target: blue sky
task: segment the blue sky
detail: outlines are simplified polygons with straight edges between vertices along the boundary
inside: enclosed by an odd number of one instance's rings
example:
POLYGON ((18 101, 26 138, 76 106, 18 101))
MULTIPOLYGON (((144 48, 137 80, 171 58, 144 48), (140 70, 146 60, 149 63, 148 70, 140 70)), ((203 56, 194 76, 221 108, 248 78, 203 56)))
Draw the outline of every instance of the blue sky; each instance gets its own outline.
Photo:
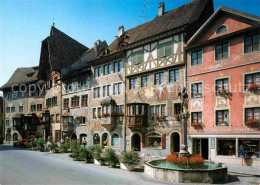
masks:
MULTIPOLYGON (((144 18, 138 17, 143 15, 144 0, 62 0, 0 0, 0 86, 7 82, 17 67, 24 67, 35 66, 39 64, 41 41, 48 36, 54 17, 55 26, 59 29, 78 41, 90 48, 93 47, 93 43, 98 39, 102 40, 106 40, 109 45, 118 33, 118 27, 123 24, 126 30, 136 26, 144 22, 144 18)), ((221 5, 260 16, 260 0, 214 0, 214 8, 216 9, 221 5)), ((147 0, 146 16, 149 16, 146 21, 153 19, 157 15, 158 9, 158 5, 161 0, 147 0)), ((192 0, 164 0, 167 12, 192 0)))

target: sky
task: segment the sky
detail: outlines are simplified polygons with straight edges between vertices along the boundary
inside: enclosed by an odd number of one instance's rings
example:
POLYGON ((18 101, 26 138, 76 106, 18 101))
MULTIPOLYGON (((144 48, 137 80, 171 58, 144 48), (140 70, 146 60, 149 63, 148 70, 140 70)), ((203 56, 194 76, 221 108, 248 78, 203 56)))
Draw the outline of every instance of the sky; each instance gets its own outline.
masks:
MULTIPOLYGON (((41 43, 49 34, 51 26, 54 21, 55 27, 86 46, 91 48, 96 40, 106 40, 109 45, 118 33, 118 27, 124 24, 125 30, 129 29, 152 19, 158 14, 158 5, 161 0, 71 0, 0 0, 0 86, 4 85, 18 67, 24 67, 37 66, 39 63, 41 43), (143 17, 144 1, 146 4, 145 14, 146 16, 145 21, 143 17)), ((214 7, 215 11, 221 5, 256 15, 260 17, 260 0, 214 0, 214 7)), ((164 0, 166 11, 176 8, 192 0, 164 0)))

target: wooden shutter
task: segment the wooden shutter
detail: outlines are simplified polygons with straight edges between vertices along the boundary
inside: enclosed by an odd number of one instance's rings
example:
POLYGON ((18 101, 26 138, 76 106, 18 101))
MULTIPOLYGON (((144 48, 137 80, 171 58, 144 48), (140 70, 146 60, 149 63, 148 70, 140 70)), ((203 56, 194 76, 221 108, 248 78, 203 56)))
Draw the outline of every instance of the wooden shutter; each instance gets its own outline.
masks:
POLYGON ((166 147, 166 134, 163 134, 162 137, 162 149, 165 149, 166 147))
POLYGON ((165 44, 165 56, 169 56, 172 55, 173 51, 172 44, 172 42, 169 42, 165 44))
POLYGON ((145 136, 146 135, 142 134, 142 148, 145 148, 145 136))

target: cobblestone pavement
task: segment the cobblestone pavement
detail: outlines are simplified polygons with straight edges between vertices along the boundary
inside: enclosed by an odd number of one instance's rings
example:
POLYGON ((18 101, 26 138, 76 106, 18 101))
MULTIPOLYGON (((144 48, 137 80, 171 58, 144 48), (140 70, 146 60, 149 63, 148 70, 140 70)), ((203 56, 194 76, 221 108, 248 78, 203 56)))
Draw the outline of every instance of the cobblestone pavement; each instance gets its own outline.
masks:
MULTIPOLYGON (((66 184, 71 184, 75 185, 80 184, 92 184, 90 185, 99 184, 124 184, 155 185, 174 184, 164 181, 156 181, 145 176, 142 170, 130 172, 116 168, 116 169, 105 166, 99 166, 92 164, 87 164, 84 162, 74 161, 68 157, 68 154, 48 154, 41 152, 31 151, 23 149, 14 148, 11 146, 0 146, 0 185, 10 184, 13 185, 17 184, 21 185, 40 184, 44 184, 48 185, 55 184, 61 185, 66 184)), ((239 184, 260 184, 260 180, 259 177, 236 174, 230 174, 228 182, 218 184, 230 184, 234 185, 239 184)))

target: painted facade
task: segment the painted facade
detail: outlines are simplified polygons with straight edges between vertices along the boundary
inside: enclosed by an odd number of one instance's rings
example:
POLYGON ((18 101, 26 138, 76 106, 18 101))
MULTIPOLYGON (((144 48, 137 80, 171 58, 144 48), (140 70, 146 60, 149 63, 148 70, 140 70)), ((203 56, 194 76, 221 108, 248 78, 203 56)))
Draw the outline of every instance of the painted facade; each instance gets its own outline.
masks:
POLYGON ((220 7, 214 14, 199 30, 188 43, 187 52, 187 76, 189 89, 191 118, 189 122, 189 146, 190 152, 202 155, 204 158, 219 162, 227 162, 240 164, 241 159, 239 159, 241 147, 245 148, 247 152, 247 161, 248 165, 260 165, 259 161, 260 141, 259 137, 260 133, 259 127, 250 127, 245 124, 251 118, 258 120, 260 119, 260 98, 259 93, 250 91, 249 86, 254 83, 260 85, 260 75, 259 28, 253 28, 259 24, 260 19, 250 15, 246 15, 240 12, 220 7), (254 47, 247 46, 246 38, 256 37, 254 47), (227 48, 218 51, 218 46, 226 42, 227 48))

